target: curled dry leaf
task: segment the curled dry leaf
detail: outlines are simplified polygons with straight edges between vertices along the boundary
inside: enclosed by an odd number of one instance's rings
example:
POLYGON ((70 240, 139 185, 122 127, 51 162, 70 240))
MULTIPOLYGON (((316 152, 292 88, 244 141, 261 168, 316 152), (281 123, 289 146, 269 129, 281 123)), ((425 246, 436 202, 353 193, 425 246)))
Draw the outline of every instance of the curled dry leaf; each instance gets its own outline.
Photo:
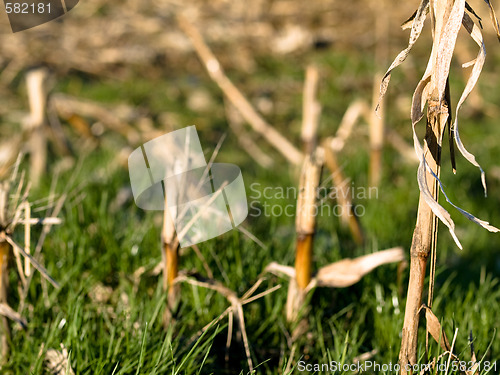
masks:
POLYGON ((500 30, 499 23, 497 19, 496 14, 489 0, 485 0, 485 1, 489 8, 490 13, 490 17, 491 19, 497 35, 497 37, 500 41, 500 30))
POLYGON ((480 48, 478 55, 475 60, 473 67, 465 88, 457 105, 455 116, 455 121, 452 127, 454 138, 458 148, 462 155, 473 165, 480 169, 481 173, 481 179, 486 197, 487 192, 485 174, 483 170, 476 160, 474 156, 466 150, 461 141, 458 128, 458 113, 460 108, 476 84, 483 67, 486 55, 486 52, 481 32, 467 13, 464 13, 462 23, 467 31, 480 48))
POLYGON ((446 335, 438 319, 429 307, 422 305, 421 309, 425 309, 425 313, 427 324, 426 330, 429 332, 436 342, 440 344, 441 348, 445 351, 450 351, 450 345, 446 335))
MULTIPOLYGON (((365 275, 381 265, 396 262, 404 261, 404 252, 402 247, 393 248, 358 257, 353 259, 344 259, 321 268, 319 270, 306 289, 308 291, 317 286, 332 287, 340 288, 341 287, 347 287, 356 283, 365 275)), ((293 267, 281 265, 275 262, 271 262, 266 268, 264 272, 287 276, 293 280, 295 277, 295 270, 293 267)))
POLYGON ((406 58, 410 52, 413 46, 418 39, 422 31, 427 14, 429 10, 429 0, 422 0, 412 20, 411 31, 409 41, 407 48, 400 52, 394 60, 382 79, 380 90, 379 105, 377 105, 377 111, 382 100, 387 90, 391 76, 392 71, 402 63, 406 58))
POLYGON ((321 268, 311 283, 315 282, 317 286, 336 287, 347 287, 356 283, 365 275, 381 265, 400 261, 404 260, 404 253, 402 247, 397 247, 391 249, 380 251, 353 259, 344 259, 321 268))

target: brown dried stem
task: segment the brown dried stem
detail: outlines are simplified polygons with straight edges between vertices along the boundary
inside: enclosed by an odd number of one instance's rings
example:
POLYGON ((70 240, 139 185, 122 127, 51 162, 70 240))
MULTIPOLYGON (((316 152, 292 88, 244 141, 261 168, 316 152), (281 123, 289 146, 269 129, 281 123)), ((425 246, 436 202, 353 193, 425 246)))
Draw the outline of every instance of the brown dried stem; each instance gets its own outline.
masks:
POLYGON ((248 100, 226 75, 220 63, 204 41, 202 36, 193 24, 185 17, 179 15, 178 22, 180 27, 190 40, 196 52, 203 63, 210 77, 220 88, 224 94, 229 100, 238 110, 251 127, 265 139, 292 164, 297 165, 301 163, 303 156, 301 152, 289 141, 273 127, 265 121, 257 111, 252 106, 248 100))
POLYGON ((384 121, 385 115, 384 110, 384 106, 381 107, 380 111, 376 112, 375 109, 377 105, 379 93, 379 87, 377 83, 380 82, 383 76, 382 74, 375 74, 375 80, 373 96, 373 109, 371 112, 371 117, 369 122, 370 136, 370 159, 369 176, 370 186, 379 186, 382 174, 382 151, 384 140, 384 130, 385 126, 384 121))
POLYGON ((338 163, 336 155, 332 148, 332 139, 330 138, 325 141, 324 147, 325 155, 325 163, 330 171, 332 178, 332 180, 336 190, 336 197, 341 207, 342 221, 347 224, 356 243, 360 245, 365 241, 361 227, 353 209, 353 203, 351 199, 349 188, 347 185, 347 180, 344 176, 338 163))
MULTIPOLYGON (((401 374, 408 374, 405 366, 416 364, 417 360, 417 338, 419 322, 419 311, 421 304, 424 287, 426 268, 429 256, 435 249, 437 242, 437 232, 438 220, 425 200, 421 192, 419 202, 416 226, 413 235, 410 253, 410 273, 404 323, 402 333, 402 340, 399 358, 401 366, 401 374)), ((446 101, 429 101, 424 149, 425 161, 436 177, 440 176, 440 170, 442 137, 449 117, 449 107, 446 101)), ((428 187, 434 200, 438 201, 439 191, 438 182, 428 169, 425 176, 428 187)))
MULTIPOLYGON (((232 340, 233 322, 235 321, 236 325, 239 329, 243 342, 248 365, 250 373, 253 373, 254 369, 250 351, 250 347, 246 331, 243 310, 243 305, 250 303, 267 295, 282 287, 280 284, 255 295, 254 294, 265 279, 261 276, 256 282, 242 297, 238 297, 236 293, 219 282, 212 279, 205 280, 188 277, 184 275, 180 275, 175 282, 178 283, 185 282, 195 286, 201 287, 213 290, 224 296, 231 304, 224 312, 200 330, 190 341, 192 342, 204 333, 208 329, 228 315, 228 336, 226 342, 226 349, 228 352, 232 340)), ((229 358, 226 354, 226 360, 229 358)))
POLYGON ((29 141, 31 172, 31 179, 34 186, 38 184, 41 177, 45 171, 47 158, 47 142, 45 128, 45 124, 47 97, 45 83, 48 73, 44 67, 27 72, 26 80, 30 109, 30 114, 28 126, 31 132, 31 136, 29 141))
MULTIPOLYGON (((6 241, 0 238, 0 304, 7 304, 8 288, 8 270, 9 270, 8 266, 11 250, 10 244, 6 241)), ((11 334, 8 319, 7 317, 2 315, 0 318, 0 363, 5 363, 8 358, 10 350, 9 343, 11 334)))
POLYGON ((306 156, 303 166, 300 178, 296 217, 296 230, 297 236, 295 266, 295 279, 291 281, 288 293, 287 304, 287 318, 290 322, 296 320, 299 311, 303 304, 305 296, 305 291, 311 280, 311 272, 313 245, 313 239, 315 231, 317 208, 316 204, 317 198, 317 191, 320 181, 323 162, 323 150, 319 148, 310 155, 306 156))
POLYGON ((238 110, 227 100, 224 101, 227 121, 237 138, 238 142, 242 149, 246 151, 248 155, 254 159, 258 164, 264 168, 269 168, 273 166, 274 162, 273 158, 266 154, 252 138, 252 136, 244 127, 244 121, 238 110))
POLYGON ((179 285, 174 283, 174 280, 178 277, 179 263, 179 243, 175 231, 174 222, 169 211, 167 203, 165 198, 164 221, 162 235, 162 255, 164 260, 163 263, 163 287, 167 293, 167 309, 166 307, 163 324, 166 328, 171 322, 179 300, 179 285))
POLYGON ((301 135, 305 154, 309 154, 312 153, 316 146, 317 140, 317 132, 319 123, 319 119, 321 111, 321 107, 317 100, 316 96, 319 78, 319 73, 317 67, 313 65, 309 65, 306 70, 306 76, 303 94, 303 119, 301 135))

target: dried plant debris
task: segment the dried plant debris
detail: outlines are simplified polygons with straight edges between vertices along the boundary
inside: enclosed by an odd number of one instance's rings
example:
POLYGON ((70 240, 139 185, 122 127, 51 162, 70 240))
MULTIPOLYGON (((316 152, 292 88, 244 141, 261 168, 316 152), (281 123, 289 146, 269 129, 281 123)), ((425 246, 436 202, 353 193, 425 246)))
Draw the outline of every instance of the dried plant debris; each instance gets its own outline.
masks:
MULTIPOLYGON (((403 261, 404 259, 404 252, 401 246, 389 249, 362 256, 352 259, 347 258, 320 268, 305 290, 310 290, 317 286, 337 288, 347 287, 356 283, 365 275, 381 265, 403 261)), ((264 271, 274 274, 287 276, 291 278, 295 278, 295 270, 293 267, 281 265, 275 262, 271 262, 264 271)))
POLYGON ((246 331, 243 310, 243 305, 250 303, 267 295, 281 288, 281 285, 277 285, 255 295, 254 294, 266 278, 261 277, 257 281, 242 297, 238 297, 236 293, 219 282, 212 279, 203 279, 199 277, 195 278, 193 274, 189 277, 184 274, 180 274, 175 280, 176 283, 187 283, 197 287, 201 287, 213 290, 225 297, 231 305, 220 315, 196 334, 192 341, 203 334, 205 331, 221 320, 227 315, 229 323, 228 326, 228 335, 226 343, 226 351, 231 346, 233 326, 235 320, 243 341, 243 342, 248 365, 250 373, 253 373, 254 369, 250 351, 250 347, 246 331))
MULTIPOLYGON (((209 42, 216 44, 218 48, 230 48, 234 53, 224 54, 227 62, 239 68, 252 67, 252 55, 256 53, 269 53, 280 54, 310 50, 316 45, 341 45, 351 48, 353 44, 358 46, 371 44, 373 39, 372 22, 367 22, 367 17, 359 17, 359 9, 346 2, 331 0, 309 3, 297 0, 285 0, 246 2, 215 1, 203 2, 196 0, 164 0, 151 2, 95 0, 86 0, 79 3, 67 20, 47 23, 42 29, 32 29, 13 35, 5 22, 0 37, 0 63, 4 67, 0 82, 7 83, 13 80, 24 68, 41 62, 63 72, 73 69, 94 74, 123 76, 141 66, 149 66, 148 72, 162 65, 157 62, 168 61, 168 66, 185 64, 186 53, 190 51, 189 43, 175 25, 175 16, 180 10, 191 14, 209 42), (345 19, 350 19, 350 28, 345 27, 345 19), (62 44, 60 35, 65 35, 62 44)), ((403 14, 408 11, 409 5, 403 3, 391 11, 403 14)), ((358 0, 360 8, 367 9, 371 6, 369 0, 358 0)))
POLYGON ((48 349, 45 355, 46 368, 51 374, 58 375, 74 375, 75 373, 71 367, 70 360, 70 355, 66 347, 61 343, 60 346, 62 350, 48 349))
MULTIPOLYGON (((24 275, 29 276, 30 274, 29 268, 32 266, 39 271, 44 278, 57 288, 59 287, 58 283, 50 276, 45 268, 30 254, 29 245, 29 227, 34 223, 40 222, 31 218, 28 197, 30 185, 25 183, 24 173, 19 173, 19 166, 21 159, 20 155, 9 178, 0 182, 0 241, 7 242, 12 246, 17 262, 20 276, 22 282, 24 279, 24 275), (21 246, 13 239, 12 235, 19 224, 25 224, 25 239, 26 240, 25 246, 21 246), (19 254, 26 258, 25 267, 23 268, 19 259, 19 254)), ((56 217, 42 219, 43 223, 49 225, 60 222, 56 217)))
MULTIPOLYGON (((442 23, 434 21, 435 16, 429 7, 444 8, 429 0, 422 0, 417 10, 411 18, 403 24, 403 28, 411 27, 410 37, 407 48, 399 53, 383 77, 380 89, 380 101, 386 94, 392 71, 405 60, 421 33, 428 14, 433 18, 434 36, 434 43, 432 51, 425 73, 417 86, 412 99, 411 117, 414 143, 414 148, 420 163, 417 174, 419 188, 426 202, 430 207, 435 215, 447 226, 458 247, 462 246, 455 233, 455 225, 449 213, 432 197, 426 177, 426 170, 437 180, 446 200, 461 213, 473 222, 492 232, 498 232, 499 229, 480 219, 452 203, 446 194, 439 178, 428 165, 424 156, 424 150, 417 136, 415 128, 424 115, 424 110, 426 103, 430 108, 437 105, 437 110, 441 109, 444 103, 450 103, 446 96, 449 89, 447 88, 451 61, 460 28, 462 25, 479 47, 478 55, 474 60, 463 65, 472 68, 464 90, 457 104, 454 121, 451 121, 451 113, 447 115, 447 121, 449 125, 450 139, 453 139, 459 151, 470 163, 479 168, 485 195, 487 191, 486 186, 485 173, 475 158, 464 146, 460 138, 458 123, 458 114, 462 105, 476 84, 484 64, 486 53, 481 30, 474 22, 469 13, 473 15, 479 23, 480 20, 468 3, 463 0, 448 1, 445 9, 439 9, 444 18, 442 23), (437 92, 437 97, 432 96, 437 92)), ((495 30, 500 40, 499 24, 490 2, 486 1, 495 30)), ((455 173, 453 146, 450 145, 453 168, 455 173)))
POLYGON ((425 310, 425 315, 427 323, 427 330, 437 343, 439 343, 441 347, 444 351, 450 351, 450 345, 447 337, 438 319, 429 307, 424 305, 420 308, 425 310))
POLYGON ((316 276, 317 286, 336 287, 347 287, 360 281, 362 277, 381 265, 403 261, 404 259, 404 252, 401 246, 387 250, 381 251, 351 259, 344 259, 324 267, 320 268, 316 276))
POLYGON ((27 320, 23 317, 17 312, 13 310, 10 306, 4 303, 0 303, 0 315, 2 315, 19 324, 22 328, 26 328, 27 326, 27 320))

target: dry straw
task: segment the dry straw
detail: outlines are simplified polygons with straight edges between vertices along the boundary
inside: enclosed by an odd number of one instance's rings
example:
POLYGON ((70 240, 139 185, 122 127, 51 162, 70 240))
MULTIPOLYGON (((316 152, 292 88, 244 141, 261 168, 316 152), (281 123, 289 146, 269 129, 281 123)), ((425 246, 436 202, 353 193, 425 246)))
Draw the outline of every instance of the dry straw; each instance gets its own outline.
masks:
POLYGON ((58 283, 50 276, 45 268, 35 259, 41 249, 42 240, 36 248, 34 254, 31 254, 30 226, 34 224, 42 223, 49 226, 61 222, 55 216, 39 220, 31 218, 31 209, 28 201, 29 185, 25 184, 24 174, 19 174, 20 155, 10 176, 0 176, 0 313, 1 317, 0 324, 0 362, 5 363, 10 351, 10 327, 8 319, 15 321, 23 327, 28 324, 22 316, 25 300, 33 275, 32 266, 41 273, 44 278, 57 288, 59 287, 58 283), (9 262, 14 258, 18 273, 20 284, 20 299, 18 311, 14 311, 9 305, 9 262), (17 243, 13 236, 14 232, 21 231, 24 227, 24 247, 17 243), (21 256, 25 259, 23 263, 21 256))

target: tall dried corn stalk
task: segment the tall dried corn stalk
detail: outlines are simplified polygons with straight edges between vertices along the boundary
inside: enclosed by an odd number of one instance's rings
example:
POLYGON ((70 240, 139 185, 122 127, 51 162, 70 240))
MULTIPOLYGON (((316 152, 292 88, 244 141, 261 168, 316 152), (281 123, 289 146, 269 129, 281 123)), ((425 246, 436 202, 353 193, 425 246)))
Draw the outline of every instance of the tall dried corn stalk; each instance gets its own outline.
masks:
POLYGON ((302 307, 306 296, 306 290, 312 278, 312 264, 313 244, 316 227, 317 193, 320 182, 323 163, 323 151, 321 147, 317 147, 317 135, 321 107, 316 98, 319 76, 318 70, 314 65, 307 66, 303 95, 303 116, 301 136, 304 151, 306 155, 303 162, 299 184, 296 217, 296 236, 295 278, 290 283, 287 298, 287 320, 296 321, 299 311, 302 307))
MULTIPOLYGON (((438 202, 439 190, 443 191, 446 200, 456 208, 470 220, 494 233, 500 230, 452 204, 442 189, 439 178, 442 142, 446 127, 449 132, 450 148, 453 171, 455 170, 453 139, 461 153, 466 159, 481 170, 482 182, 486 193, 486 189, 484 172, 474 158, 464 147, 459 137, 457 117, 458 111, 477 81, 485 59, 485 49, 481 32, 470 16, 476 16, 471 7, 463 0, 422 0, 417 11, 403 26, 411 27, 409 46, 398 55, 383 78, 381 86, 381 99, 386 92, 392 70, 403 62, 421 33, 426 17, 430 13, 433 40, 432 52, 426 70, 415 91, 412 102, 411 117, 413 131, 414 147, 420 162, 417 175, 420 194, 416 226, 414 231, 410 253, 410 276, 399 360, 402 374, 409 374, 407 364, 417 364, 417 336, 422 295, 428 258, 431 256, 431 276, 429 284, 429 293, 428 306, 432 306, 436 252, 438 218, 447 226, 457 245, 462 247, 454 231, 454 223, 449 214, 438 202), (480 48, 477 58, 463 67, 473 66, 463 93, 456 108, 454 123, 452 121, 448 82, 451 61, 457 37, 462 24, 480 48), (424 108, 427 103, 426 130, 423 148, 416 134, 415 127, 424 115, 424 108)), ((495 14, 488 0, 486 0, 498 35, 499 29, 495 14)))

